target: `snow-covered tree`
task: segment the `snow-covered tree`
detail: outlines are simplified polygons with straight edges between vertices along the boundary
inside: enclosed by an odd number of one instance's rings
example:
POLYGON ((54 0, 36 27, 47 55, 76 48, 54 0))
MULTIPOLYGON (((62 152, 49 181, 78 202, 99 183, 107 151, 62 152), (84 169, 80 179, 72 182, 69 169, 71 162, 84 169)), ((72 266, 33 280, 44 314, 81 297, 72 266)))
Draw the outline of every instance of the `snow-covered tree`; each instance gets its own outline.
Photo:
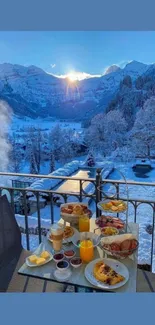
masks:
POLYGON ((52 173, 55 169, 55 160, 54 153, 55 152, 51 151, 50 158, 50 171, 48 172, 52 173))
POLYGON ((40 168, 42 161, 43 156, 42 155, 43 148, 41 147, 43 146, 42 137, 40 129, 35 129, 34 127, 30 127, 28 130, 27 134, 26 143, 26 160, 27 158, 29 162, 30 160, 30 170, 33 169, 32 166, 35 165, 35 172, 39 174, 40 172, 40 168))
POLYGON ((65 163, 66 162, 70 160, 75 156, 76 152, 76 145, 74 145, 74 130, 70 129, 64 129, 59 127, 61 126, 57 125, 51 130, 49 137, 50 149, 51 150, 52 150, 56 160, 59 160, 65 163))
POLYGON ((11 149, 9 157, 10 161, 10 163, 11 167, 10 165, 12 171, 18 173, 21 171, 22 156, 22 147, 21 149, 20 144, 17 139, 15 134, 14 134, 10 141, 11 145, 11 149))
POLYGON ((37 174, 36 162, 35 159, 33 151, 31 151, 30 160, 30 174, 37 174))
POLYGON ((91 150, 93 149, 94 152, 100 152, 105 155, 108 155, 119 147, 123 145, 125 138, 125 137, 127 130, 127 124, 120 111, 116 110, 117 111, 111 111, 106 114, 99 114, 92 119, 91 125, 86 132, 85 136, 85 140, 91 150))
POLYGON ((144 152, 142 153, 149 156, 150 156, 150 151, 155 148, 155 140, 154 142, 155 136, 155 97, 152 97, 145 102, 144 107, 140 109, 136 116, 136 119, 133 127, 130 133, 129 134, 129 141, 136 146, 135 150, 144 152))

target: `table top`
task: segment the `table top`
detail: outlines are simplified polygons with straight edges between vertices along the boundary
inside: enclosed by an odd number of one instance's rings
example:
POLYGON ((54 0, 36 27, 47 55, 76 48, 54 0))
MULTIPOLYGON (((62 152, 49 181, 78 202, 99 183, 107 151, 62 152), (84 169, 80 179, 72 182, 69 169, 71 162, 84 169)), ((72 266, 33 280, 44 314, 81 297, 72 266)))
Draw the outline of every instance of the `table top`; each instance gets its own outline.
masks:
MULTIPOLYGON (((56 268, 56 264, 54 260, 53 260, 48 263, 42 266, 32 268, 27 266, 25 262, 18 272, 19 274, 51 281, 58 282, 55 278, 53 274, 56 268)), ((136 292, 137 265, 137 252, 129 258, 120 261, 128 268, 129 274, 129 279, 127 283, 121 287, 117 289, 113 290, 113 292, 136 292)), ((83 287, 101 291, 102 289, 97 288, 87 281, 84 274, 85 268, 87 264, 83 263, 80 267, 76 269, 77 268, 70 267, 72 272, 70 279, 66 282, 61 282, 61 283, 83 287)), ((52 246, 51 242, 46 239, 43 244, 42 242, 34 253, 37 253, 45 249, 52 253, 52 246)), ((94 248, 94 259, 106 257, 104 251, 99 247, 94 248)), ((135 234, 138 239, 138 230, 139 228, 137 224, 133 223, 129 223, 130 231, 135 234)), ((63 248, 68 249, 74 249, 76 252, 76 256, 79 256, 79 249, 74 246, 71 243, 69 247, 64 246, 63 248)), ((91 229, 92 233, 96 227, 95 220, 91 219, 91 229)), ((102 290, 105 291, 107 290, 102 290)))

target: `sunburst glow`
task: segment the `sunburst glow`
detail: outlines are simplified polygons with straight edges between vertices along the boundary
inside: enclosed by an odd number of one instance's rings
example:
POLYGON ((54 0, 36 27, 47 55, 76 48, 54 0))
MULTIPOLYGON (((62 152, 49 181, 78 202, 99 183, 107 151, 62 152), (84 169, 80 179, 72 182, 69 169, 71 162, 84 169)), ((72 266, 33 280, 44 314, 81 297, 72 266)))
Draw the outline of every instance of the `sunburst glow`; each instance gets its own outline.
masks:
POLYGON ((67 75, 67 79, 68 77, 69 81, 74 82, 78 80, 82 80, 83 78, 82 74, 77 72, 71 72, 67 75))

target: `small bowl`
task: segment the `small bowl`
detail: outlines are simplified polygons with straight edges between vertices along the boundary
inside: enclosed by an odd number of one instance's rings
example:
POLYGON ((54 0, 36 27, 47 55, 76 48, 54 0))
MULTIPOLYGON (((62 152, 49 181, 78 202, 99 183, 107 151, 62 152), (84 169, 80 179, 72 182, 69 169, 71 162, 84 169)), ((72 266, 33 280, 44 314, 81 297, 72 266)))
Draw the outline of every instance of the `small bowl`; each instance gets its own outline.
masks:
POLYGON ((64 254, 62 253, 55 253, 53 256, 53 260, 57 263, 63 261, 64 259, 64 254))
POLYGON ((105 227, 104 226, 101 230, 101 234, 104 236, 109 237, 110 236, 114 236, 119 234, 119 230, 117 228, 109 226, 105 227), (109 228, 114 230, 116 232, 113 234, 106 234, 105 235, 104 230, 109 229, 109 228))
POLYGON ((77 257, 75 257, 71 259, 70 264, 73 266, 71 267, 77 268, 81 266, 82 265, 82 261, 81 258, 77 257), (74 260, 75 262, 78 261, 80 262, 78 264, 74 264, 74 260))
POLYGON ((58 270, 62 272, 68 269, 69 267, 69 262, 67 261, 61 260, 63 261, 59 261, 56 266, 58 270))
POLYGON ((69 251, 65 251, 64 254, 65 258, 68 259, 72 259, 76 254, 74 250, 67 250, 69 251), (68 253, 68 254, 67 255, 67 253, 68 253), (70 254, 69 255, 69 253, 70 253, 70 254), (71 255, 71 253, 72 253, 72 254, 71 255))
POLYGON ((72 240, 72 241, 74 245, 75 246, 79 248, 80 246, 80 242, 86 239, 89 240, 91 240, 93 242, 93 246, 95 247, 99 245, 101 238, 100 236, 94 233, 90 232, 80 232, 82 233, 75 234, 75 235, 72 240))

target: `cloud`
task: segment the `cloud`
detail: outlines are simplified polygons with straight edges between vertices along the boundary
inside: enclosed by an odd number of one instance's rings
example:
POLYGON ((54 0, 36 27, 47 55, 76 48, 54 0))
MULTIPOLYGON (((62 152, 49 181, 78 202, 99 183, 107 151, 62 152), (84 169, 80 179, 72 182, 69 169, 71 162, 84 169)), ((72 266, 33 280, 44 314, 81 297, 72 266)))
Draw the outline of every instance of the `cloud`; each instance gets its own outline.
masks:
POLYGON ((53 68, 57 67, 56 66, 55 62, 54 64, 51 64, 52 69, 53 68))

